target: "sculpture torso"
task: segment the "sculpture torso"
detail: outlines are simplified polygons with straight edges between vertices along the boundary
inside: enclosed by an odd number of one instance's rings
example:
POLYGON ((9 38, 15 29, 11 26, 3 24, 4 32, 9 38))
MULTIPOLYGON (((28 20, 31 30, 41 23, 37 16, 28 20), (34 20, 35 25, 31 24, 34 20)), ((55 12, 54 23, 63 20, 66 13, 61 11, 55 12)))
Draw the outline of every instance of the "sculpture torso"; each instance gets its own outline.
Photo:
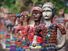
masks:
MULTIPOLYGON (((39 26, 42 25, 40 24, 37 26, 32 26, 33 25, 29 26, 28 36, 28 40, 29 38, 30 42, 32 42, 35 34, 36 30, 37 27, 39 28, 43 26, 39 26)), ((42 43, 43 41, 42 36, 41 38, 41 33, 40 31, 38 35, 37 33, 37 41, 38 43, 42 43)))
POLYGON ((58 32, 57 34, 57 29, 59 29, 62 35, 65 34, 65 30, 63 25, 61 24, 55 24, 49 20, 50 21, 46 21, 42 24, 45 24, 41 27, 43 27, 42 30, 42 34, 44 42, 44 43, 49 44, 57 44, 57 36, 58 32))
POLYGON ((57 38, 56 40, 57 36, 57 26, 52 23, 46 24, 48 23, 44 24, 45 26, 44 25, 44 30, 42 30, 43 34, 42 35, 45 43, 47 44, 51 43, 55 43, 56 45, 57 41, 57 38))

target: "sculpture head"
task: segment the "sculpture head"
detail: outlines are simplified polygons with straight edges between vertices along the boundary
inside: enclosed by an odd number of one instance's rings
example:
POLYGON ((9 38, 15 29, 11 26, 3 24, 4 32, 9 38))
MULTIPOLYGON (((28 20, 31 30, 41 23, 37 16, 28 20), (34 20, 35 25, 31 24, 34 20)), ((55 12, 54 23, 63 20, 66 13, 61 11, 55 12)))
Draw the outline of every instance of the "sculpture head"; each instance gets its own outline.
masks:
POLYGON ((42 8, 41 8, 37 6, 33 7, 31 11, 32 11, 32 15, 34 19, 34 21, 40 21, 42 13, 42 8))
POLYGON ((43 10, 42 15, 44 19, 51 19, 53 17, 54 11, 54 7, 52 3, 50 2, 48 2, 44 4, 42 8, 43 10))

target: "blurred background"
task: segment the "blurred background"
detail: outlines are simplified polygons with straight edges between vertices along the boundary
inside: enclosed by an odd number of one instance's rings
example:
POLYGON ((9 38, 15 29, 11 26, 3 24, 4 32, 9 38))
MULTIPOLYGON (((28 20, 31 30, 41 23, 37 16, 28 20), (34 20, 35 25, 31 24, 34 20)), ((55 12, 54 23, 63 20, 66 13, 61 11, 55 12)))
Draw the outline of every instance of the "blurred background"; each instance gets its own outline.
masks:
MULTIPOLYGON (((30 11, 33 6, 37 5, 41 7, 44 3, 48 1, 48 0, 0 0, 0 17, 4 17, 4 14, 7 13, 12 13, 16 14, 17 13, 21 13, 21 12, 26 10, 29 11, 30 11)), ((56 10, 56 14, 58 14, 58 11, 63 8, 65 13, 65 19, 68 19, 68 0, 49 0, 50 1, 55 5, 56 10)), ((67 35, 66 33, 67 37, 65 38, 67 38, 66 42, 66 46, 62 49, 59 51, 68 51, 68 28, 67 30, 67 35)), ((66 23, 67 25, 68 23, 68 22, 66 23)), ((2 49, 2 51, 3 51, 3 50, 2 49)))
MULTIPOLYGON (((45 3, 46 1, 48 1, 48 0, 0 0, 0 8, 3 8, 4 9, 5 8, 7 10, 8 8, 9 12, 11 12, 11 13, 20 13, 21 11, 23 11, 23 10, 29 10, 32 6, 39 5, 39 6, 42 6, 43 3, 45 3)), ((60 8, 65 8, 65 13, 68 13, 68 10, 67 7, 68 7, 68 0, 49 0, 50 1, 55 5, 55 8, 56 8, 57 12, 60 8), (65 7, 66 7, 66 8, 65 7)))

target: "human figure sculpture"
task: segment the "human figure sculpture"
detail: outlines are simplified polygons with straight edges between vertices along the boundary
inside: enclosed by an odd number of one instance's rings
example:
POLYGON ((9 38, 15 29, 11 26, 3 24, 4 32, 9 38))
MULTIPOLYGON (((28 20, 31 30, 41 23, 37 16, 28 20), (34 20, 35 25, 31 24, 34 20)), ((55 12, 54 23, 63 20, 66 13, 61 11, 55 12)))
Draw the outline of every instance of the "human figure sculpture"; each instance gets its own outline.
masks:
MULTIPOLYGON (((65 25, 59 24, 54 24, 52 20, 53 20, 54 16, 54 12, 55 14, 53 4, 50 2, 48 2, 46 3, 42 6, 43 11, 42 14, 42 21, 45 26, 44 25, 45 29, 43 30, 43 34, 42 34, 44 42, 43 44, 44 50, 41 50, 44 51, 46 50, 47 51, 56 51, 56 49, 62 48, 64 46, 65 42, 65 36, 66 32, 64 26, 65 25), (60 43, 58 43, 57 35, 58 33, 57 34, 57 29, 59 29, 62 35, 62 42, 60 43), (45 31, 44 32, 44 30, 45 30, 45 31)), ((60 39, 60 41, 61 41, 61 40, 60 39)))
POLYGON ((32 8, 31 12, 32 12, 32 18, 33 18, 32 24, 29 24, 29 31, 28 31, 28 37, 31 44, 31 48, 41 48, 41 46, 39 46, 44 41, 42 40, 42 36, 41 36, 40 30, 37 28, 42 27, 40 26, 42 23, 41 23, 41 17, 42 17, 42 9, 40 7, 36 6, 32 8), (37 47, 38 46, 38 47, 37 47))

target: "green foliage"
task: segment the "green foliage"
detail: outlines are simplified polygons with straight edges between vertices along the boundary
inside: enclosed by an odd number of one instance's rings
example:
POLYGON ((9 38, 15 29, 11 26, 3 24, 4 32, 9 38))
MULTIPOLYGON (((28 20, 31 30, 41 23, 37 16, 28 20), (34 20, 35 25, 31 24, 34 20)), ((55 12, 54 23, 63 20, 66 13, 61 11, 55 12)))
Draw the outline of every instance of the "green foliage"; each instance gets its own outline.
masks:
POLYGON ((0 7, 5 7, 9 9, 10 10, 15 11, 13 9, 17 10, 14 8, 16 8, 14 4, 15 4, 16 0, 0 0, 0 7))
MULTIPOLYGON (((10 12, 14 13, 18 13, 22 11, 23 10, 28 10, 30 6, 31 3, 33 6, 41 4, 43 4, 47 1, 45 0, 0 0, 0 6, 3 6, 9 8, 10 12)), ((57 0, 48 0, 50 1, 54 4, 57 11, 61 8, 64 8, 64 2, 60 0, 59 1, 57 0)))
POLYGON ((39 1, 37 0, 33 0, 32 1, 34 4, 39 1))
POLYGON ((65 9, 65 13, 68 13, 68 7, 66 8, 65 9))
POLYGON ((14 3, 15 5, 15 0, 0 0, 0 6, 2 6, 11 7, 14 3))
POLYGON ((55 6, 56 11, 57 11, 62 8, 64 8, 64 2, 60 0, 59 1, 57 0, 50 0, 55 6))

